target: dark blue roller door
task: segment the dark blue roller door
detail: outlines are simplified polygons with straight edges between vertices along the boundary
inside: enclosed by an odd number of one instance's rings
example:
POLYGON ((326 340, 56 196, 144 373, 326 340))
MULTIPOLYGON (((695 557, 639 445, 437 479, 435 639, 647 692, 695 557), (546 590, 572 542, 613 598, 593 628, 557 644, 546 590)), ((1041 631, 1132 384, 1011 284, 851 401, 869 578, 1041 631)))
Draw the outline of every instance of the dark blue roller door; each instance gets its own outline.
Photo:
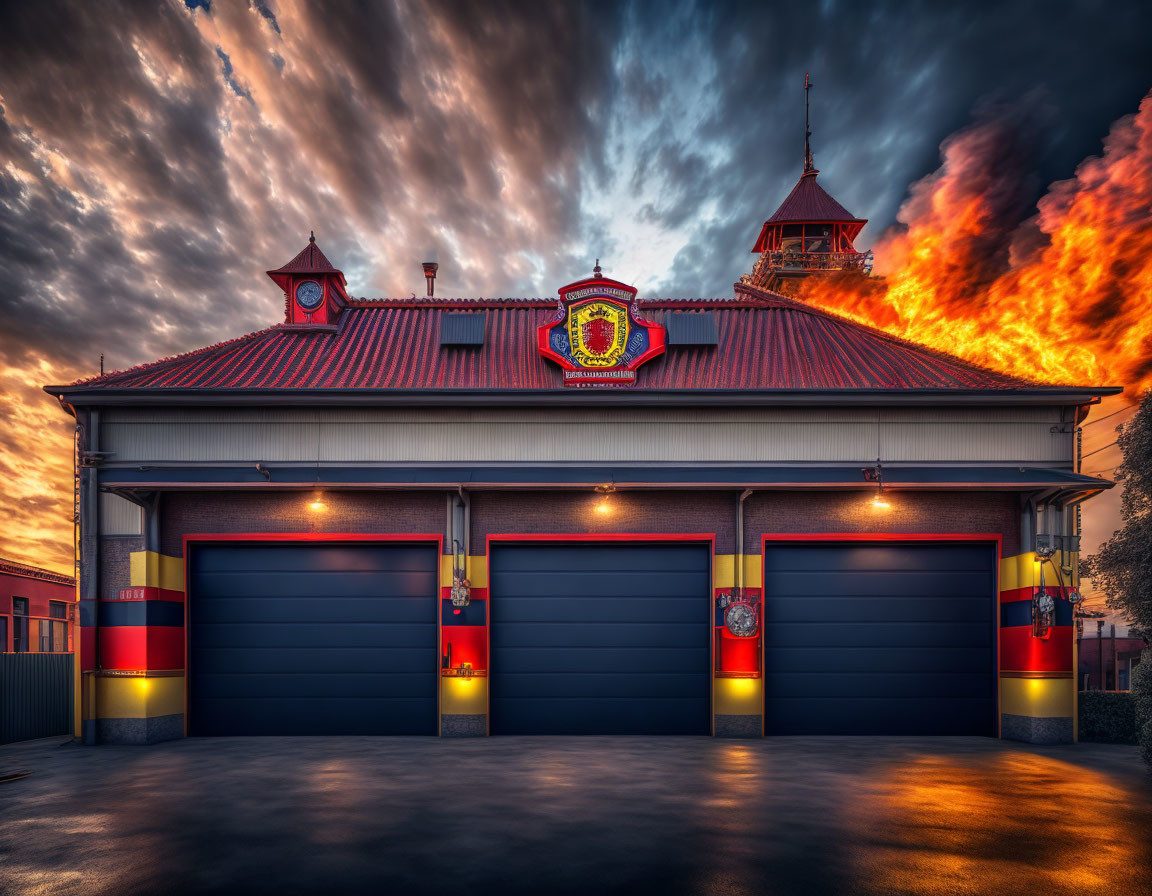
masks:
POLYGON ((765 731, 770 734, 996 735, 996 689, 994 645, 996 595, 995 550, 991 544, 911 543, 907 544, 785 543, 767 545, 764 561, 765 731))
POLYGON ((437 552, 434 546, 379 544, 246 544, 192 546, 189 562, 189 728, 194 735, 368 735, 437 733, 437 552))
POLYGON ((490 559, 491 619, 491 726, 494 734, 706 734, 710 732, 710 551, 707 546, 678 544, 538 544, 493 546, 490 559))

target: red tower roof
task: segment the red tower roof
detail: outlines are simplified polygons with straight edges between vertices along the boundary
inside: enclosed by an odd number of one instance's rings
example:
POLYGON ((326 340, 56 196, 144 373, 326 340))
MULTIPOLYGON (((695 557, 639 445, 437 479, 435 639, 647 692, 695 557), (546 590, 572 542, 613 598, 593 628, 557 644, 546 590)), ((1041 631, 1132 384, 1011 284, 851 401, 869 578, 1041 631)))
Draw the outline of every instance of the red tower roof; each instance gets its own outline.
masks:
POLYGON ((853 241, 868 221, 854 216, 817 183, 818 170, 814 168, 805 172, 780 206, 766 221, 752 251, 761 254, 767 247, 768 230, 772 225, 786 223, 840 223, 849 239, 853 241))
POLYGON ((299 274, 319 274, 330 273, 339 275, 341 282, 345 284, 343 273, 333 266, 316 243, 314 234, 311 234, 308 243, 294 258, 278 269, 267 271, 268 275, 282 288, 287 288, 288 275, 299 274))
POLYGON ((769 218, 767 223, 802 222, 856 222, 863 226, 866 220, 857 218, 848 211, 817 183, 817 170, 813 169, 803 175, 785 200, 769 218))

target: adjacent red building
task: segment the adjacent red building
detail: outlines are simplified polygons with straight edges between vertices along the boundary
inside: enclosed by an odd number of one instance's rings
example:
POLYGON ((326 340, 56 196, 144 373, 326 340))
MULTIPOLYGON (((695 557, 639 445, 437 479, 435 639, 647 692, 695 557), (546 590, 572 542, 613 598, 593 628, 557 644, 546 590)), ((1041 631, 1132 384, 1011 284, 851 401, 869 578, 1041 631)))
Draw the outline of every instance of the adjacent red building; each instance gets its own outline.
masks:
POLYGON ((72 630, 75 617, 75 578, 11 560, 0 559, 0 652, 29 653, 67 653, 73 650, 72 630))

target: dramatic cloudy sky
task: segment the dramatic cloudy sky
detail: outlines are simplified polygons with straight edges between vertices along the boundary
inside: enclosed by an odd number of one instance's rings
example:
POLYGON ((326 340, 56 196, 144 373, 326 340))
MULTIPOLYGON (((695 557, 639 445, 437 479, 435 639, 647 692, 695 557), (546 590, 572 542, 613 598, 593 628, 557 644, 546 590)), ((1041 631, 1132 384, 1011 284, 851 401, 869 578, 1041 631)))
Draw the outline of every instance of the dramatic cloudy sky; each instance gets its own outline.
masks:
POLYGON ((102 352, 110 369, 182 351, 277 322, 283 298, 262 272, 293 257, 312 229, 357 296, 406 295, 423 289, 419 262, 434 249, 441 263, 438 292, 457 295, 544 295, 589 272, 597 256, 611 275, 638 284, 642 295, 724 295, 753 261, 749 251, 761 224, 796 181, 802 161, 804 72, 813 76, 814 149, 823 184, 850 210, 872 220, 858 243, 868 247, 893 225, 911 185, 941 166, 940 142, 991 114, 1010 124, 1017 150, 1019 215, 1099 148, 1114 121, 1135 112, 1152 85, 1152 6, 1135 2, 942 4, 836 2, 740 3, 277 2, 273 0, 124 3, 41 1, 0 5, 0 397, 1 553, 64 568, 70 566, 69 426, 38 386, 95 373, 102 352))

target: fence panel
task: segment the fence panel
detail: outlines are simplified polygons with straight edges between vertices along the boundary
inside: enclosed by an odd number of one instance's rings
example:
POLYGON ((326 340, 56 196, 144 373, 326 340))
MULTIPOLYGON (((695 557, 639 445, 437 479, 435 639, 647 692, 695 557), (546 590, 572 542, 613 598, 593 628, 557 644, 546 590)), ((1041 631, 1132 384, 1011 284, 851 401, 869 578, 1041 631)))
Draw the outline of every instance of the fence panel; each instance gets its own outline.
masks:
POLYGON ((73 674, 74 656, 69 654, 3 653, 0 657, 0 744, 72 733, 74 689, 73 674))

